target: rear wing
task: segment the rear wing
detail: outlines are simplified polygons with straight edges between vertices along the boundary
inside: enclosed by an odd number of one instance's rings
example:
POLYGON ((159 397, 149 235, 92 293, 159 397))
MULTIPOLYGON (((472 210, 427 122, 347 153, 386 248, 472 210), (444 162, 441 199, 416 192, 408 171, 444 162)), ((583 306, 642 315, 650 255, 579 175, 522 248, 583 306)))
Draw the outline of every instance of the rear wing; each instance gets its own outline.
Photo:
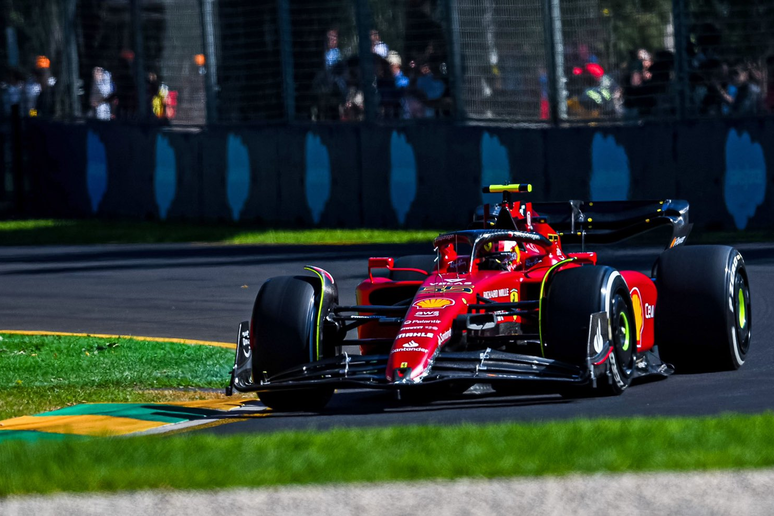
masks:
POLYGON ((667 248, 682 244, 690 232, 692 225, 689 221, 689 205, 686 200, 667 200, 645 201, 591 201, 573 200, 566 202, 557 202, 533 203, 533 210, 537 212, 539 220, 545 220, 562 238, 563 243, 600 244, 617 242, 662 226, 672 225, 672 237, 667 248))
MULTIPOLYGON (((689 222, 689 205, 686 200, 666 200, 630 201, 593 201, 573 200, 562 202, 533 202, 532 207, 537 216, 533 221, 547 223, 558 233, 563 243, 578 244, 604 244, 618 242, 661 226, 670 225, 672 229, 672 237, 667 248, 682 244, 690 232, 692 226, 689 222)), ((500 215, 500 204, 479 206, 474 216, 474 227, 488 220, 493 226, 500 215), (484 218, 484 211, 488 207, 490 213, 484 218)))

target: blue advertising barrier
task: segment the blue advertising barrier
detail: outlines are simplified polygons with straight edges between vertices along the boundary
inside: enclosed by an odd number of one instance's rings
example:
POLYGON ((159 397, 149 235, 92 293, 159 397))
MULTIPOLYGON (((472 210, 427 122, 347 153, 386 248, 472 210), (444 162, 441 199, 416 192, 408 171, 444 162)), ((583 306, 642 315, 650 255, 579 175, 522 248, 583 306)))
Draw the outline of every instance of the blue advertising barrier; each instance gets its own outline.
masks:
POLYGON ((198 129, 129 125, 112 122, 57 123, 31 119, 25 122, 25 156, 34 202, 29 208, 38 216, 127 218, 160 220, 233 221, 279 227, 362 227, 453 228, 467 224, 476 205, 494 200, 480 193, 483 184, 513 181, 534 184, 533 200, 587 199, 591 200, 685 198, 692 204, 692 219, 700 227, 719 229, 774 228, 774 203, 770 202, 774 169, 774 118, 761 119, 648 124, 643 126, 545 128, 462 126, 424 123, 402 127, 320 124, 259 127, 215 126, 198 129))

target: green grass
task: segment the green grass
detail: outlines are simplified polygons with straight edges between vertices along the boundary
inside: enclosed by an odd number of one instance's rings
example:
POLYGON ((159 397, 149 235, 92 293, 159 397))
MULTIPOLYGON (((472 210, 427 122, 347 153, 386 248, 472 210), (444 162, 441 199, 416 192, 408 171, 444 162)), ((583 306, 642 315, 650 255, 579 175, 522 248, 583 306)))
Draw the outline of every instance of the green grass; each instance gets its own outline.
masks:
POLYGON ((467 477, 484 478, 606 472, 639 472, 771 467, 774 463, 774 413, 751 416, 726 416, 718 418, 642 418, 611 420, 580 420, 552 423, 398 427, 379 429, 341 429, 325 432, 285 432, 257 435, 218 436, 190 434, 181 436, 33 442, 9 441, 0 446, 0 495, 65 491, 105 491, 156 488, 194 489, 336 482, 403 481, 467 477))
MULTIPOLYGON (((0 245, 104 244, 109 243, 176 243, 193 242, 227 244, 302 245, 389 244, 428 243, 443 230, 329 229, 261 229, 242 224, 225 223, 221 224, 204 224, 169 222, 110 221, 96 220, 61 220, 44 219, 32 220, 0 221, 0 245)), ((752 231, 697 231, 690 236, 690 243, 721 244, 733 245, 738 243, 771 241, 774 232, 762 230, 752 231)), ((636 245, 666 245, 671 235, 668 229, 662 229, 631 239, 626 243, 636 245)))
POLYGON ((327 229, 301 229, 297 230, 259 229, 237 224, 189 224, 179 223, 86 220, 47 220, 0 221, 0 245, 104 244, 109 243, 171 243, 192 242, 234 244, 301 245, 316 245, 428 243, 442 231, 436 230, 327 229))
POLYGON ((30 415, 82 402, 147 402, 197 398, 194 393, 176 390, 183 388, 220 388, 226 385, 234 351, 224 348, 168 343, 138 341, 130 339, 113 340, 89 337, 51 336, 31 336, 3 334, 0 343, 0 420, 23 415, 30 415))

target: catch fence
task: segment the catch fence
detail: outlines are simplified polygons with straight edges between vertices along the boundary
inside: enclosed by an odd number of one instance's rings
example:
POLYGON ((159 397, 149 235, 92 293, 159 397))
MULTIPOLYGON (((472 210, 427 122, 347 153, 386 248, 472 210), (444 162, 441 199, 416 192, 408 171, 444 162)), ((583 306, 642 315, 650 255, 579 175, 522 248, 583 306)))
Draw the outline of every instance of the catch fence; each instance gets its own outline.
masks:
POLYGON ((766 115, 774 111, 774 2, 763 0, 390 0, 3 0, 0 64, 4 123, 8 123, 11 105, 19 105, 24 115, 62 119, 89 118, 164 124, 323 122, 345 123, 438 120, 555 124, 766 115))

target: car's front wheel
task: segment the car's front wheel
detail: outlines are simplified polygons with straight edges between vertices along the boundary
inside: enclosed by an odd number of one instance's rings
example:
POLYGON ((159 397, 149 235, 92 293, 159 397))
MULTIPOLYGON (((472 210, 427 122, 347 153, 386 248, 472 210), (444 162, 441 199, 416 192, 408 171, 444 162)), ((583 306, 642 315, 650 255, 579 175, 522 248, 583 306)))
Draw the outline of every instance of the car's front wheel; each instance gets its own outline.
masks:
POLYGON ((598 378, 595 391, 570 386, 562 392, 569 396, 592 395, 619 395, 628 387, 633 376, 633 366, 636 350, 636 331, 632 304, 627 285, 618 271, 607 266, 584 266, 560 271, 551 279, 542 305, 541 322, 541 337, 547 357, 579 365, 585 365, 588 354, 589 327, 592 313, 605 312, 610 325, 612 350, 607 359, 609 366, 609 378, 598 378))
MULTIPOLYGON (((269 377, 283 371, 321 358, 322 348, 320 331, 315 323, 316 291, 314 278, 299 276, 272 277, 261 287, 254 304, 252 319, 253 351, 253 374, 255 378, 269 377)), ((333 393, 333 388, 319 388, 259 393, 260 400, 269 407, 277 411, 320 410, 327 404, 333 393)))

